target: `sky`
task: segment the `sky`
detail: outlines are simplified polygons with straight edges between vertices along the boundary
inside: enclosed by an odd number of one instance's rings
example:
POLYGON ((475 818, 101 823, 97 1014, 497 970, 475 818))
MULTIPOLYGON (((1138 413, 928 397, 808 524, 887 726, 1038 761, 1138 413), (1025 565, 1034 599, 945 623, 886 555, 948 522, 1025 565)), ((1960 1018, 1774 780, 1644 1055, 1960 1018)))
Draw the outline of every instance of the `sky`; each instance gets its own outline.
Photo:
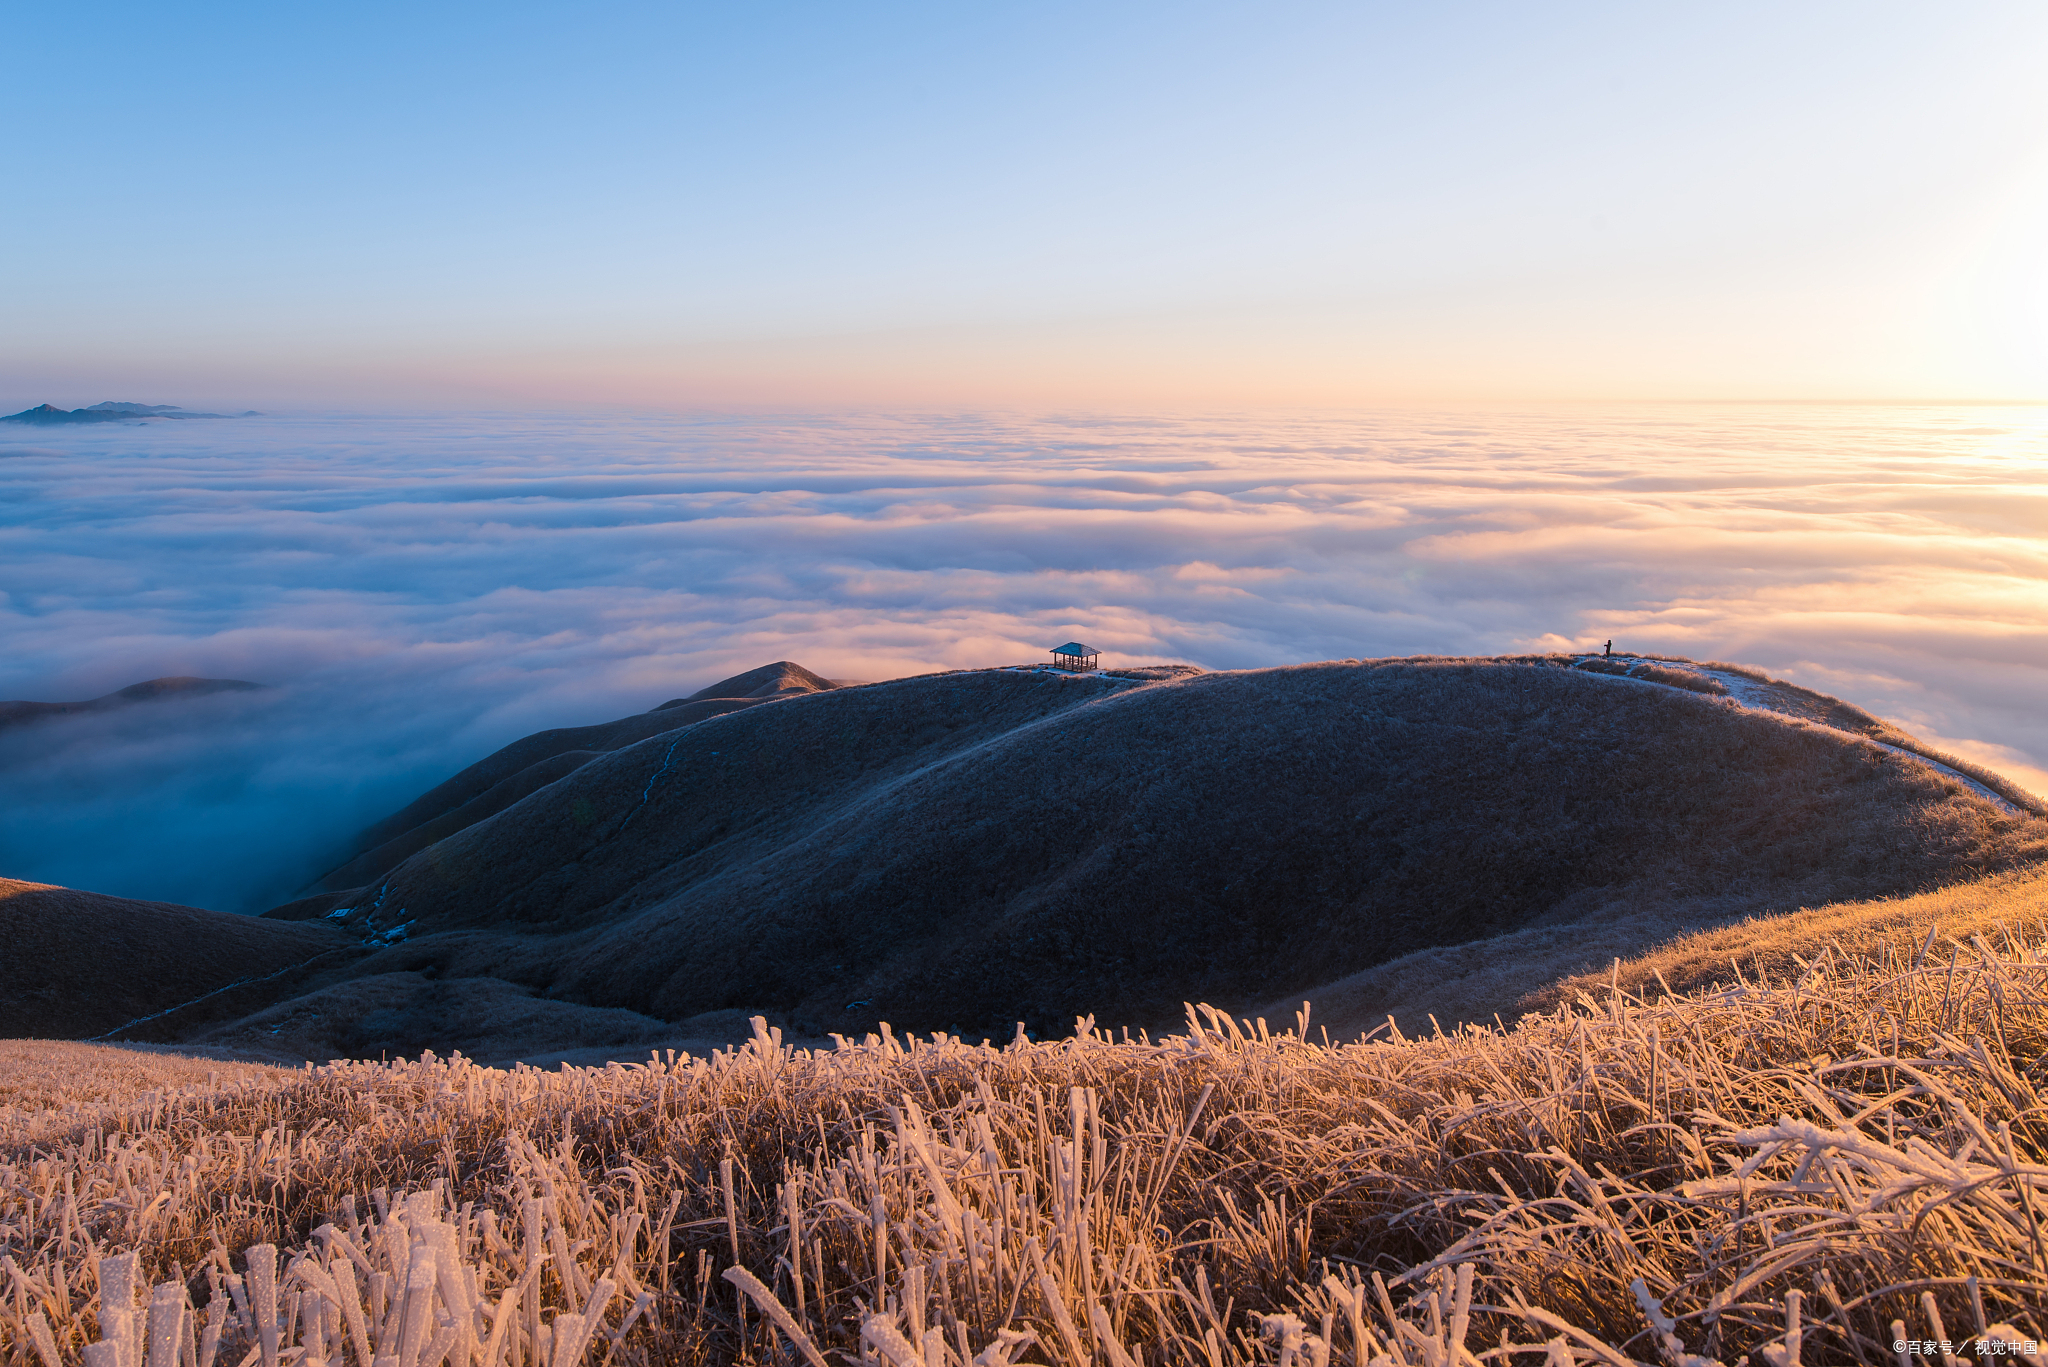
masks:
POLYGON ((1622 647, 1751 664, 1853 702, 2048 792, 2048 79, 2048 5, 1861 3, 942 3, 157 5, 81 2, 13 7, 0 105, 0 412, 125 400, 264 417, 0 432, 0 699, 76 700, 167 674, 254 679, 267 689, 0 733, 0 874, 247 912, 284 898, 346 853, 349 833, 519 735, 633 713, 775 658, 857 680, 1026 659, 1077 637, 1117 662, 1187 661, 1213 670, 1404 654, 1622 647))
POLYGON ((1416 4, 992 3, 146 5, 82 3, 14 7, 0 108, 0 408, 119 400, 288 411, 758 411, 1012 407, 1223 409, 1576 400, 2048 400, 2048 9, 2036 3, 1416 4))
POLYGON ((0 433, 0 699, 81 700, 166 674, 246 679, 267 689, 0 730, 0 875, 244 912, 281 902, 352 852, 353 833, 493 750, 533 731, 625 717, 776 659, 853 681, 1048 659, 1048 647, 1078 638, 1112 665, 1175 661, 1224 670, 1398 655, 1618 649, 1744 663, 1854 702, 2048 795, 2048 407, 1604 404, 1581 409, 1212 415, 952 414, 296 416, 0 433))

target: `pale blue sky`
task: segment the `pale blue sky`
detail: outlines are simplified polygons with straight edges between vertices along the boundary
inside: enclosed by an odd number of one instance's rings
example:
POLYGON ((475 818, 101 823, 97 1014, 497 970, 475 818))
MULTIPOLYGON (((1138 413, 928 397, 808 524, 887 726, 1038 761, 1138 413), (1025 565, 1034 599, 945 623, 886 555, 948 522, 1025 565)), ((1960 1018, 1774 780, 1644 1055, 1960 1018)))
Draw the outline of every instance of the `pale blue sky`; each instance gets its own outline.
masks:
POLYGON ((374 407, 926 403, 1374 402, 1419 397, 2048 397, 2048 80, 2048 9, 2036 4, 1116 5, 52 5, 14 8, 0 118, 8 168, 0 226, 0 399, 374 407))

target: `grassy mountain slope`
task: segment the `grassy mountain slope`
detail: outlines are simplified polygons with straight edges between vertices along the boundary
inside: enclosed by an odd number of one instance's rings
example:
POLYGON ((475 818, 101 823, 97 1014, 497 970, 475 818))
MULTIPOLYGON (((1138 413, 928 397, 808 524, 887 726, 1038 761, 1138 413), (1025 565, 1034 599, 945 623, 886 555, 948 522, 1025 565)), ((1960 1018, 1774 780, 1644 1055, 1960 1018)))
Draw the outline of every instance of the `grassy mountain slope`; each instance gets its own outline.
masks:
POLYGON ((1313 1018, 1337 1040, 1384 1027, 1390 1015, 1407 1032, 1499 1019, 1508 1022, 1614 986, 1652 998, 1669 991, 1695 991, 1767 977, 1796 976, 1820 954, 1911 960, 1922 948, 1943 958, 1980 935, 2001 943, 2011 934, 2048 936, 2048 868, 2034 864, 1914 895, 1829 902, 1746 915, 1706 902, 1632 910, 1562 925, 1548 925, 1469 943, 1423 949, 1357 973, 1277 994, 1253 1013, 1273 1021, 1290 1020, 1305 1000, 1313 1003, 1313 1018))
POLYGON ((673 1019, 725 1008, 773 1008, 806 1030, 959 1027, 1005 1037, 1016 1020, 1055 1030, 1081 1013, 1130 1024, 1171 1022, 1190 998, 1253 1004, 1292 984, 1325 983, 1421 949, 1646 911, 1724 920, 1744 912, 1923 890, 2038 857, 2048 826, 1975 795, 1956 779, 1833 728, 1746 708, 1714 695, 1599 677, 1544 661, 1399 660, 1213 674, 1149 685, 1004 671, 969 672, 826 692, 709 720, 610 752, 408 860, 363 898, 348 923, 364 935, 404 924, 409 939, 378 956, 390 969, 501 977, 565 999, 673 1019))
POLYGON ((357 854, 319 880, 324 889, 357 888, 440 840, 502 810, 600 754, 761 702, 834 687, 832 683, 786 660, 724 680, 686 698, 673 700, 643 714, 592 726, 553 729, 525 737, 469 767, 364 832, 357 841, 357 854))
POLYGON ((279 923, 172 904, 127 899, 0 878, 0 946, 4 946, 6 966, 0 973, 0 1037, 80 1038, 96 1036, 134 1020, 206 997, 163 1021, 162 1038, 244 1014, 290 992, 322 966, 337 966, 365 953, 355 940, 330 924, 279 923))

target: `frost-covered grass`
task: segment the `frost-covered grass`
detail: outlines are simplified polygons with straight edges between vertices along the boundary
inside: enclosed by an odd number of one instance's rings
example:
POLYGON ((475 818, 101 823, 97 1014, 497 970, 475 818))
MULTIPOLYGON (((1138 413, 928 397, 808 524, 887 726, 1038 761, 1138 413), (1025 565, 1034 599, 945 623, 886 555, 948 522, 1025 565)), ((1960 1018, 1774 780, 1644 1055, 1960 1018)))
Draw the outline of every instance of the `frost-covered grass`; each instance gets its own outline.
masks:
POLYGON ((2002 943, 2009 929, 2048 938, 2048 865, 2038 864, 1910 896, 1834 902, 1764 916, 1730 917, 1709 902, 1680 907, 1621 908, 1586 921, 1541 925, 1485 941, 1420 951, 1333 983, 1270 1001, 1259 1010, 1272 1019, 1290 1016, 1304 994, 1314 1001, 1316 1018, 1334 1039, 1381 1027, 1391 1013, 1404 1029, 1429 1028, 1432 1015, 1448 1029, 1454 1022, 1520 1018, 1617 984, 1632 993, 1652 997, 1707 990, 1749 978, 1796 978, 1821 945, 1846 959, 1913 957, 1935 927, 1941 944, 1983 935, 2002 943))
POLYGON ((10 1363, 178 1360, 338 1362, 886 1362, 895 1367, 1004 1363, 1535 1363, 1715 1360, 1892 1363, 1897 1338, 1965 1340, 1986 1329, 2042 1339, 2048 1268, 2048 966, 2039 943, 2011 937, 1857 962, 1826 954, 1790 978, 1650 1002, 1617 989, 1587 995, 1515 1029, 1337 1046, 1200 1011, 1178 1037, 979 1045, 882 1037, 824 1053, 785 1049, 771 1032, 718 1057, 545 1073, 429 1059, 195 1080, 188 1070, 118 1105, 44 1095, 0 1113, 0 1356, 10 1363))

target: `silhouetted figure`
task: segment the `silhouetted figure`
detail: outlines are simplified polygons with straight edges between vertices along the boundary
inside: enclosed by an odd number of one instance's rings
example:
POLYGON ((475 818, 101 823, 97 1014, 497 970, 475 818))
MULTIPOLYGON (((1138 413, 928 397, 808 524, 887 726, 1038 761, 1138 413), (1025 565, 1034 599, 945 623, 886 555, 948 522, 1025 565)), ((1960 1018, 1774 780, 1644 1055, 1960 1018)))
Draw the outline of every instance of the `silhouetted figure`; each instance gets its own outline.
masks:
POLYGON ((1611 658, 1613 641, 1610 639, 1605 642, 1603 658, 1611 658))

